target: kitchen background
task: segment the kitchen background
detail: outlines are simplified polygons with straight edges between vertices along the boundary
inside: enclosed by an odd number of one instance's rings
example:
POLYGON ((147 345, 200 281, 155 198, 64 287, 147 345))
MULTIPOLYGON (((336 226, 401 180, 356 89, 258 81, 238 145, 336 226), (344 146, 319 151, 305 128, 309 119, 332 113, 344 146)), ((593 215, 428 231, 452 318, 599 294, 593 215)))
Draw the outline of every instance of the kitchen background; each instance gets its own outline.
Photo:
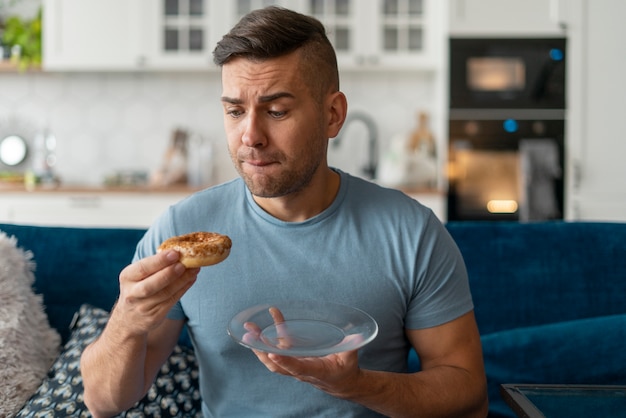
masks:
MULTIPOLYGON (((210 182, 220 182, 237 176, 227 154, 222 121, 220 73, 210 62, 211 47, 205 55, 204 71, 148 71, 95 71, 5 73, 1 75, 0 114, 9 124, 17 124, 28 134, 34 131, 50 130, 57 139, 57 158, 56 169, 65 185, 101 185, 105 178, 116 172, 153 172, 161 165, 175 129, 182 128, 203 138, 213 149, 214 176, 210 182)), ((342 74, 341 87, 348 97, 351 111, 362 111, 375 120, 380 150, 384 150, 393 136, 411 131, 417 125, 417 111, 425 111, 442 121, 445 116, 436 105, 434 71, 401 71, 390 72, 374 71, 367 73, 352 71, 342 74)), ((368 161, 367 132, 363 123, 355 123, 350 126, 340 146, 330 148, 330 163, 358 174, 368 161)), ((23 15, 35 15, 40 2, 33 0, 14 2, 23 15)))
MULTIPOLYGON (((228 156, 223 132, 220 77, 218 73, 86 73, 44 73, 1 74, 0 115, 8 115, 7 122, 16 125, 30 135, 48 128, 57 138, 57 162, 55 168, 65 185, 101 185, 106 177, 118 171, 141 171, 152 172, 162 165, 164 155, 170 144, 172 133, 177 128, 187 129, 190 133, 200 135, 212 146, 215 166, 213 181, 220 182, 237 176, 228 156)), ((376 119, 382 148, 386 146, 385 140, 405 131, 410 131, 417 123, 416 112, 420 109, 429 110, 433 100, 432 79, 427 75, 396 73, 343 76, 342 89, 350 99, 350 110, 362 110, 376 119), (382 102, 381 97, 390 98, 382 102)), ((337 147, 330 147, 331 157, 335 165, 357 174, 367 161, 367 133, 364 125, 355 123, 347 129, 354 132, 337 147)))
MULTIPOLYGON (((99 207, 112 194, 99 194, 85 205, 84 192, 92 196, 108 181, 153 175, 162 165, 177 128, 189 131, 192 139, 203 138, 205 159, 214 167, 210 176, 205 174, 202 183, 213 184, 236 177, 226 150, 219 99, 221 91, 219 72, 208 63, 214 43, 237 19, 238 10, 277 2, 300 10, 321 9, 320 18, 330 26, 334 44, 341 45, 344 25, 355 32, 350 50, 339 53, 342 89, 349 98, 350 111, 365 112, 374 121, 379 152, 377 181, 387 180, 432 207, 445 220, 448 96, 448 40, 450 36, 566 37, 569 41, 571 69, 568 78, 568 129, 567 140, 566 219, 626 219, 626 188, 622 184, 626 174, 614 151, 624 130, 615 128, 615 121, 606 122, 592 105, 603 98, 599 94, 619 95, 614 82, 607 88, 597 74, 619 75, 626 65, 622 54, 614 54, 625 31, 615 17, 626 7, 618 0, 537 0, 521 3, 514 0, 367 0, 269 1, 205 2, 209 28, 203 61, 173 63, 162 57, 144 33, 159 33, 166 26, 186 24, 158 13, 159 7, 178 4, 191 8, 202 1, 139 0, 130 4, 122 0, 44 0, 44 50, 43 70, 20 71, 7 64, 0 69, 0 133, 19 132, 32 145, 38 133, 49 132, 56 138, 54 170, 63 183, 55 197, 65 192, 75 204, 80 190, 79 207, 99 207), (404 144, 417 127, 420 112, 428 116, 426 132, 434 138, 436 154, 434 179, 404 178, 398 171, 398 143, 404 144), (398 19, 396 33, 408 32, 407 39, 398 36, 400 50, 404 42, 417 47, 419 54, 386 54, 371 37, 378 33, 370 28, 389 24, 388 11, 411 10, 398 19), (103 42, 89 45, 87 39, 70 39, 65 32, 69 26, 102 32, 97 38, 103 42), (67 14, 75 7, 97 19, 79 24, 67 14), (59 45, 72 46, 83 54, 83 62, 67 55, 59 45), (326 15, 326 9, 338 12, 344 8, 351 11, 344 22, 340 15, 326 15), (142 41, 148 56, 135 57, 136 42, 142 41), (143 24, 141 37, 136 34, 138 23, 143 24), (229 18, 215 18, 216 13, 225 13, 229 18), (128 32, 134 36, 125 42, 128 32)), ((369 159, 367 123, 355 122, 345 126, 339 147, 330 147, 330 163, 360 176, 369 159)), ((0 221, 48 221, 36 216, 28 218, 23 193, 10 189, 0 189, 0 221)), ((34 17, 42 4, 41 0, 0 0, 0 16, 34 17)), ((167 197, 154 203, 160 209, 190 191, 178 188, 171 195, 162 189, 150 194, 167 197)), ((122 195, 123 202, 132 202, 137 193, 122 195)), ((53 200, 53 194, 44 190, 45 201, 53 200)))

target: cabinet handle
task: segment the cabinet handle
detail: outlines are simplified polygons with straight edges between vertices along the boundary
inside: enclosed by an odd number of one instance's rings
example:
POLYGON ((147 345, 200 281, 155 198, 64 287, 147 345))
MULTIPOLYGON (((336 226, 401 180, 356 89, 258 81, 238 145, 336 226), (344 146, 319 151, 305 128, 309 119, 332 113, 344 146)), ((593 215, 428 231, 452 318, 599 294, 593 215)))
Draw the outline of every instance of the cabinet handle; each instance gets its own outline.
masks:
POLYGON ((575 159, 572 164, 572 185, 574 190, 578 191, 580 188, 581 183, 582 179, 582 164, 580 160, 579 159, 575 159))
POLYGON ((572 221, 576 221, 581 220, 581 212, 580 203, 577 198, 576 200, 573 200, 572 205, 572 221))

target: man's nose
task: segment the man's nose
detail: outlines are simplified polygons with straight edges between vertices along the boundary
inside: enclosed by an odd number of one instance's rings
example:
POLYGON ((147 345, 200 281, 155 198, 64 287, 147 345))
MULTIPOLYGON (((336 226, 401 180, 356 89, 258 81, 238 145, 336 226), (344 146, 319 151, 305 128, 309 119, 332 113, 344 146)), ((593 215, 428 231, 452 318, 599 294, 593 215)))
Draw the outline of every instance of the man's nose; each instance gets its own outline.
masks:
POLYGON ((247 114, 246 119, 245 128, 242 137, 242 143, 249 147, 257 147, 264 146, 267 141, 261 118, 254 112, 247 114))

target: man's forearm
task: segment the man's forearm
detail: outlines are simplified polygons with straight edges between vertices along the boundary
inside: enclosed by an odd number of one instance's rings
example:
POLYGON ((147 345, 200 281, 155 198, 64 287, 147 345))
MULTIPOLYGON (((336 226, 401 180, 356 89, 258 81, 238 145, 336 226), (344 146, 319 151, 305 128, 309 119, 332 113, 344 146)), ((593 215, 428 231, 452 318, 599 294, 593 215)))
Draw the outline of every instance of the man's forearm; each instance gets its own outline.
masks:
POLYGON ((441 366, 423 372, 408 374, 362 370, 355 381, 339 393, 330 393, 338 397, 358 403, 390 417, 486 417, 488 407, 485 382, 479 377, 473 377, 465 370, 448 366, 441 366))
POLYGON ((81 372, 83 379, 85 403, 95 418, 111 416, 128 409, 142 397, 147 387, 145 372, 145 364, 147 345, 147 338, 139 336, 125 336, 110 323, 98 340, 86 348, 81 358, 81 372))
POLYGON ((171 353, 184 324, 184 320, 167 320, 167 314, 172 307, 195 282, 199 269, 188 269, 178 261, 180 256, 177 252, 167 250, 142 259, 124 268, 120 274, 120 295, 102 335, 85 350, 81 358, 81 369, 84 387, 84 400, 93 415, 97 417, 113 415, 131 407, 147 392, 160 367, 171 353))

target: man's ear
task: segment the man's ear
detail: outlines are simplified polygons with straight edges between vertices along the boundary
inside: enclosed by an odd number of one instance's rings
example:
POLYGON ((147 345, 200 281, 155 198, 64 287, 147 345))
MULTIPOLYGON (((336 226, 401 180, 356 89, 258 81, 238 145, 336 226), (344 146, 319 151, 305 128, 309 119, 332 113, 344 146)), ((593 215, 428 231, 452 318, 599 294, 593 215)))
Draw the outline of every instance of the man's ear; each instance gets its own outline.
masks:
POLYGON ((347 113, 347 100, 345 96, 340 90, 329 95, 327 99, 328 122, 327 133, 328 138, 333 138, 338 135, 345 121, 347 113))

